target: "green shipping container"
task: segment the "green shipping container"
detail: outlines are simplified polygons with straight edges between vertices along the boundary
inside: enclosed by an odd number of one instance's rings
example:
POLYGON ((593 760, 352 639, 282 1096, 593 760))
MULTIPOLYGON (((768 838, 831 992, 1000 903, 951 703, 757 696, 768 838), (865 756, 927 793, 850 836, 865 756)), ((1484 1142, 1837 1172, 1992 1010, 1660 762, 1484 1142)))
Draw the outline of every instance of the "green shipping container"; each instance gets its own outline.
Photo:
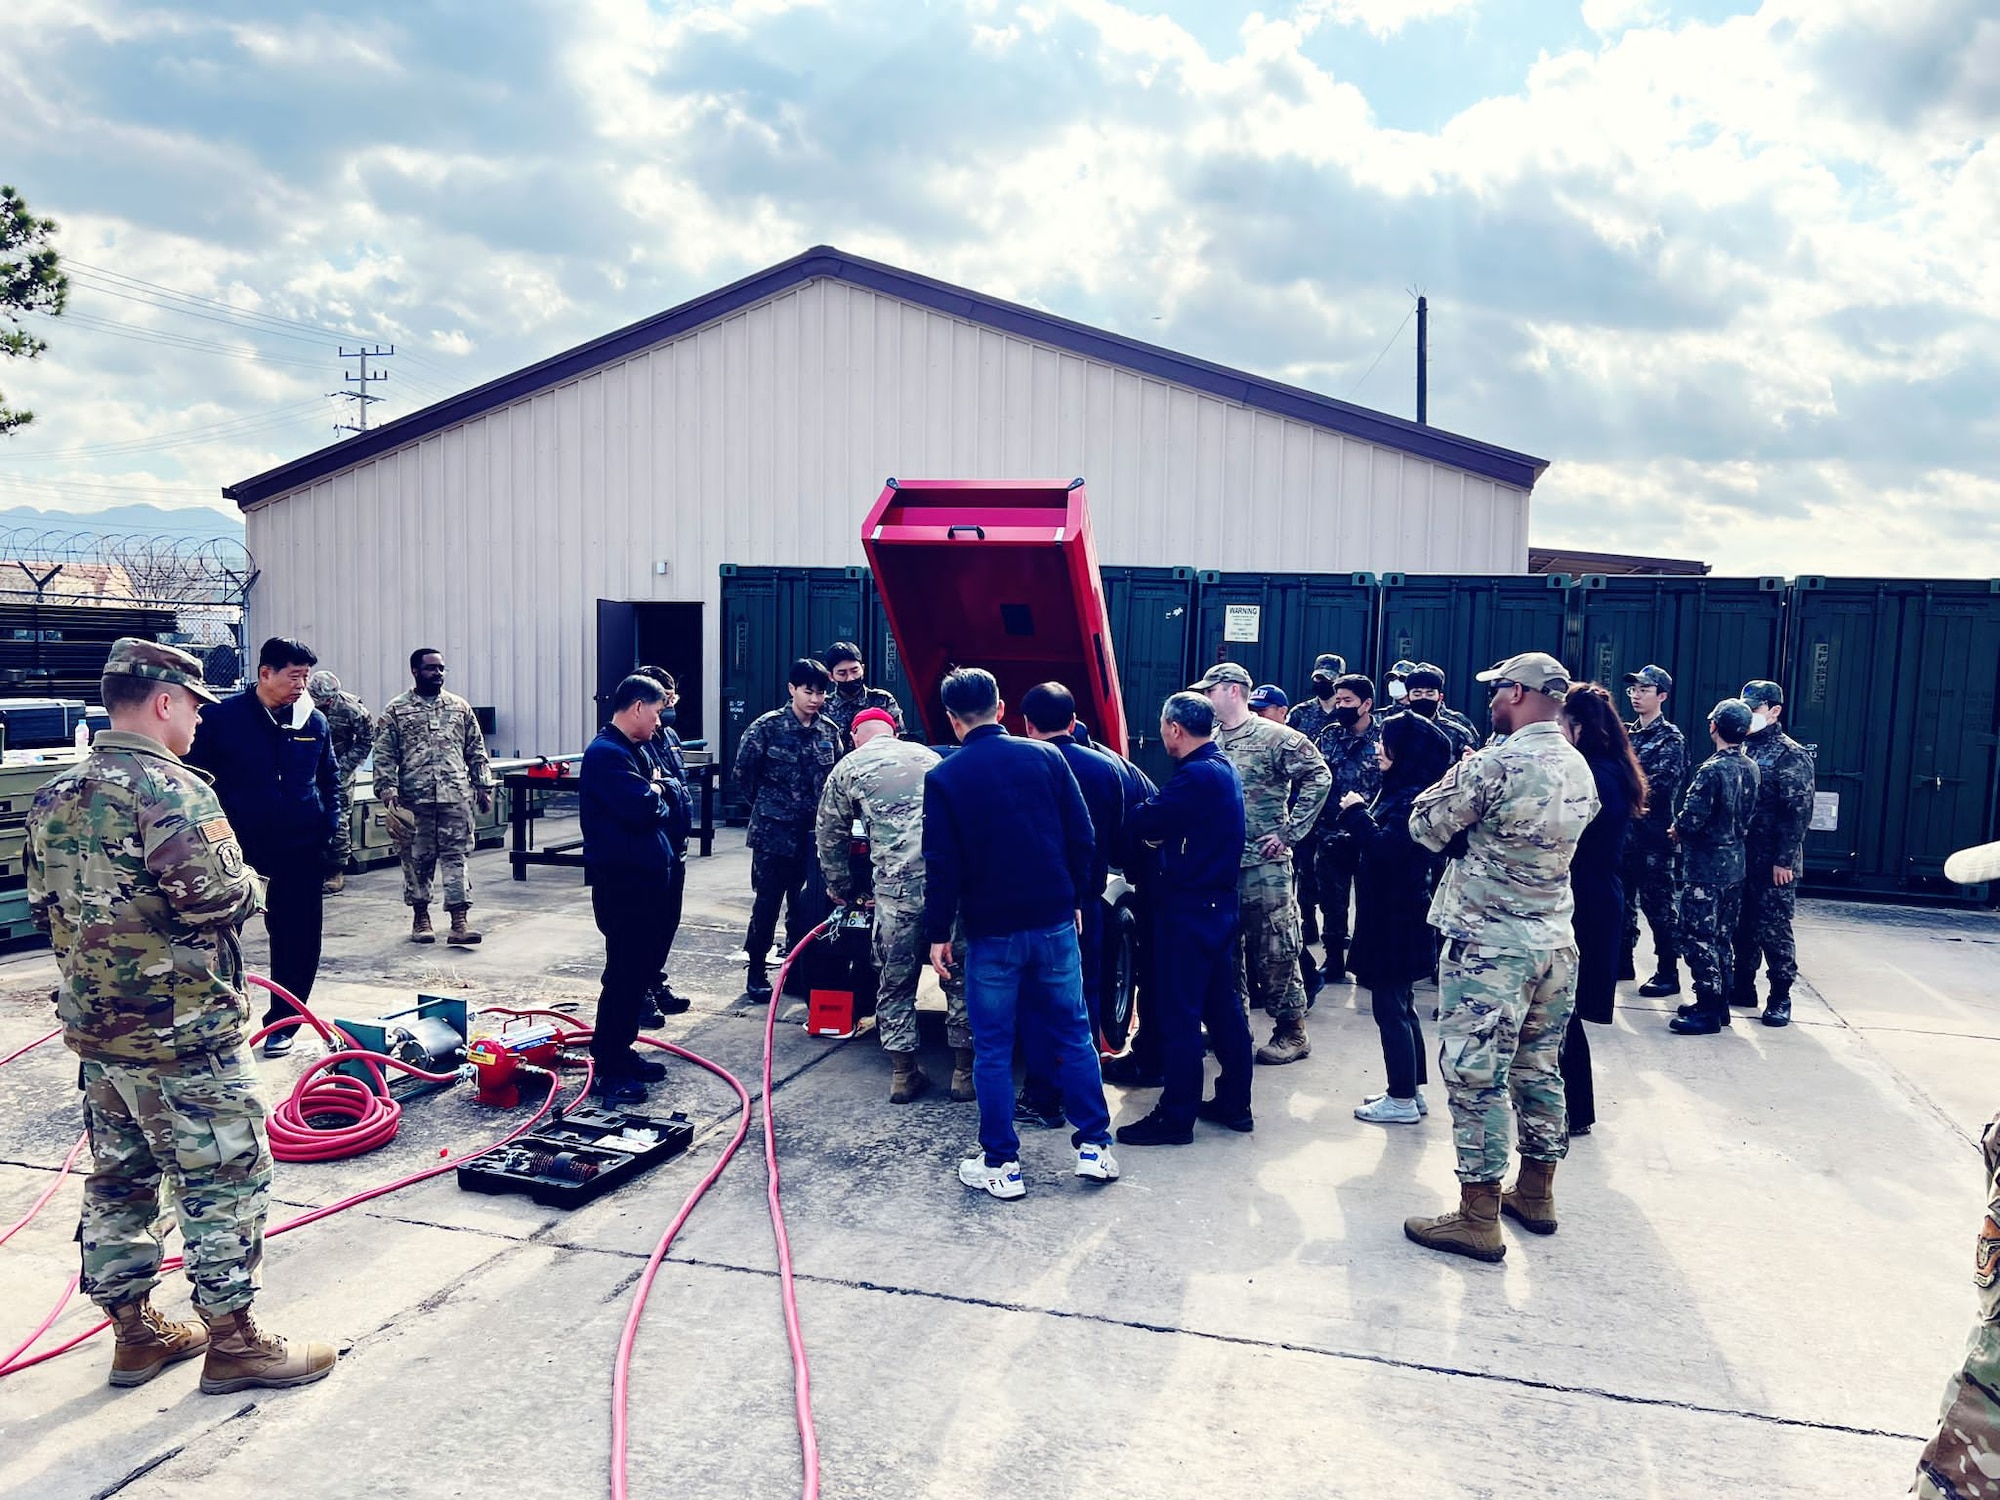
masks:
POLYGON ((1699 758, 1706 755, 1708 714, 1721 699, 1736 695, 1746 681, 1774 677, 1783 654, 1786 591, 1781 578, 1609 577, 1590 575, 1581 580, 1571 597, 1582 618, 1579 660, 1566 663, 1579 680, 1596 681, 1610 690, 1621 717, 1631 720, 1623 675, 1651 663, 1665 668, 1676 683, 1665 712, 1689 738, 1699 758))
POLYGON ((1125 753, 1157 783, 1163 783, 1174 767, 1158 738, 1159 709, 1167 697, 1190 682, 1188 655, 1196 592, 1194 570, 1187 568, 1099 567, 1105 591, 1107 615, 1129 730, 1128 745, 1111 747, 1125 753))
POLYGON ((1383 674, 1399 659, 1435 664, 1446 673, 1446 700, 1482 728, 1486 726, 1485 696, 1473 676, 1518 652, 1547 651, 1575 672, 1569 579, 1563 575, 1411 575, 1389 573, 1382 576, 1379 649, 1371 659, 1379 689, 1383 674))
POLYGON ((1785 673, 1787 732, 1814 751, 1821 805, 1806 846, 1809 879, 1874 893, 1987 897, 1943 880, 1942 863, 1952 851, 1994 838, 1996 785, 2000 783, 2000 720, 1996 720, 1996 686, 2000 681, 2000 581, 1934 581, 1804 577, 1794 585, 1785 673))
POLYGON ((1377 584, 1373 574, 1276 574, 1204 572, 1199 574, 1200 594, 1193 658, 1188 664, 1190 682, 1217 662, 1234 661, 1244 666, 1255 683, 1276 683, 1295 702, 1310 691, 1311 665, 1318 653, 1336 652, 1355 670, 1365 671, 1373 655, 1377 584))

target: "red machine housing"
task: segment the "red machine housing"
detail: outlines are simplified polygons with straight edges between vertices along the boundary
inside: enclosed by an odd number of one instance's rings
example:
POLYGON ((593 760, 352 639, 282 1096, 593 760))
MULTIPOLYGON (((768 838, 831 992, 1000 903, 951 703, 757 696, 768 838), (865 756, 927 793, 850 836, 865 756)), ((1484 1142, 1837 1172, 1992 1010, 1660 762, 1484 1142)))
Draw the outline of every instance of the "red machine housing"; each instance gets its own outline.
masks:
POLYGON ((1094 739, 1122 753, 1127 745, 1126 720, 1088 513, 1085 483, 1081 480, 889 480, 868 515, 861 535, 884 611, 915 694, 926 735, 934 744, 954 741, 937 690, 945 674, 956 666, 981 666, 997 677, 1010 731, 1021 732, 1018 704, 1028 688, 1053 678, 1068 686, 1094 739))
POLYGON ((476 1039, 466 1050, 466 1060, 475 1070, 478 1104, 508 1110, 520 1104, 520 1075, 525 1071, 547 1072, 557 1066, 562 1048, 555 1028, 542 1023, 476 1039))

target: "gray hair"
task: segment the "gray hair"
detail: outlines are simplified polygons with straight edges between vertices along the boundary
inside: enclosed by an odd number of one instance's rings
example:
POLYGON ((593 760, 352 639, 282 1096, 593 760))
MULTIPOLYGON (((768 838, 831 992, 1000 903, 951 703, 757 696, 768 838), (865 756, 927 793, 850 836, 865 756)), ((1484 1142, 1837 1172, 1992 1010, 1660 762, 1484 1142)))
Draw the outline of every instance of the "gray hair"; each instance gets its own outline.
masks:
POLYGON ((1193 691, 1183 690, 1174 693, 1165 700, 1161 712, 1162 722, 1176 724, 1194 738, 1207 738, 1213 734, 1215 723, 1214 708, 1207 698, 1193 691))

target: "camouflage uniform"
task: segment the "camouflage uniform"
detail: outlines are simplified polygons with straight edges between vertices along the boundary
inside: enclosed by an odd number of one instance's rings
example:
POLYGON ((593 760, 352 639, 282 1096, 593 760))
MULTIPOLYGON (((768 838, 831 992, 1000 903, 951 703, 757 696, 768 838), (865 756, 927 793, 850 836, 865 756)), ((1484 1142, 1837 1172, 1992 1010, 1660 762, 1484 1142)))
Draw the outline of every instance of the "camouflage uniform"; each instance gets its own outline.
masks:
POLYGON ((1313 743, 1328 765, 1332 780, 1326 804, 1336 813, 1323 821, 1314 839, 1315 887, 1324 915, 1327 978, 1334 979, 1344 972, 1353 880, 1359 864, 1359 849, 1352 835, 1339 826, 1337 812, 1341 798, 1349 791, 1358 792, 1371 804, 1381 788, 1383 774, 1376 759, 1381 747, 1381 724, 1371 716, 1368 728, 1358 734, 1330 720, 1322 727, 1313 743))
POLYGON ((1730 941, 1739 909, 1745 869, 1744 838, 1758 796, 1759 772, 1738 746, 1717 751, 1694 771, 1675 816, 1683 874, 1678 896, 1678 942, 1696 989, 1696 1007, 1726 1019, 1733 963, 1730 941))
POLYGON ((412 689, 390 701, 378 722, 372 747, 374 792, 378 801, 392 796, 416 817, 416 827, 398 847, 403 870, 405 903, 414 907, 431 902, 433 874, 442 873, 447 910, 470 905, 467 863, 476 839, 470 803, 475 791, 491 795, 494 783, 486 746, 473 709, 466 699, 445 689, 432 698, 412 689))
POLYGON ((893 693, 877 687, 864 687, 861 693, 851 698, 842 696, 837 683, 828 696, 819 716, 832 724, 839 733, 843 751, 850 746, 853 719, 864 710, 874 709, 888 713, 894 721, 896 735, 904 733, 905 723, 900 703, 893 693))
POLYGON ((1599 805, 1589 766, 1552 721, 1524 725, 1499 746, 1476 753, 1416 798, 1409 831, 1423 847, 1441 853, 1463 832, 1465 853, 1447 860, 1428 918, 1447 943, 1441 965, 1440 1072, 1448 1090, 1461 1183, 1498 1183, 1508 1164, 1508 1105, 1511 1094, 1523 1158, 1552 1163, 1564 1158, 1568 1142, 1566 1096, 1559 1070, 1560 1050, 1575 998, 1576 952, 1571 922, 1574 905, 1569 873, 1577 842, 1599 805))
MULTIPOLYGON (((876 1025, 884 1051, 914 1053, 919 1045, 915 1006, 918 980, 929 953, 923 921, 925 877, 922 849, 923 782, 925 773, 940 760, 929 748, 882 735, 849 754, 829 774, 818 805, 816 832, 817 855, 829 894, 845 903, 865 894, 854 889, 849 862, 850 829, 857 818, 864 823, 869 844, 874 899, 873 948, 878 975, 876 1025)), ((962 966, 954 963, 951 981, 946 984, 948 1041, 955 1049, 972 1046, 962 984, 962 966)))
POLYGON ((1974 1244, 1973 1281, 1979 1300, 1979 1318, 1970 1336, 1963 1365, 1947 1382, 1938 1429, 1921 1453, 1914 1491, 1919 1500, 1993 1500, 2000 1495, 2000 1115, 1988 1123, 1982 1137, 1988 1203, 1974 1244))
POLYGON ((810 876, 818 802, 828 776, 844 751, 843 733, 821 712, 807 725, 789 706, 764 713, 749 726, 739 744, 733 772, 738 790, 752 805, 746 842, 752 853, 751 879, 755 898, 745 940, 753 978, 763 973, 781 902, 786 908, 788 951, 805 935, 796 907, 810 876))
POLYGON ((1256 976, 1247 994, 1279 1021, 1302 1019, 1308 1005, 1297 961, 1302 942, 1299 913, 1293 895, 1292 852, 1309 833, 1326 801, 1332 778, 1323 759, 1302 734, 1253 714, 1232 730, 1216 724, 1215 743, 1235 767, 1243 786, 1247 831, 1239 880, 1239 953, 1235 968, 1239 998, 1246 998, 1246 968, 1256 976), (1275 833, 1287 846, 1275 857, 1266 857, 1258 847, 1261 840, 1275 833))
POLYGON ((1814 805, 1815 773, 1811 754, 1774 724, 1746 738, 1743 749, 1761 773, 1756 805, 1745 840, 1746 868, 1740 917, 1733 929, 1735 955, 1733 983, 1737 998, 1751 1004, 1759 957, 1766 965, 1772 1001, 1786 1001, 1797 972, 1794 924, 1798 876, 1803 873, 1804 843, 1814 805), (1771 876, 1773 867, 1792 869, 1794 883, 1776 887, 1771 876))
MULTIPOLYGON (((80 1231, 82 1288, 104 1309, 143 1296, 157 1283, 162 1251, 161 1184, 169 1184, 196 1306, 212 1316, 248 1307, 257 1289, 271 1170, 255 1064, 244 1041, 250 1013, 238 936, 241 923, 261 908, 260 890, 206 776, 145 735, 110 729, 99 733, 84 760, 41 787, 26 823, 25 870, 30 911, 51 939, 62 980, 56 999, 67 1045, 79 1056, 93 1169, 87 1179, 80 1231)), ((202 677, 193 657, 151 643, 119 642, 106 671, 128 671, 198 688, 202 677)))
POLYGON ((1288 709, 1286 724, 1311 740, 1315 740, 1322 729, 1333 721, 1330 709, 1322 706, 1317 698, 1309 697, 1288 709))
POLYGON ((1647 814, 1629 824, 1622 860, 1626 903, 1625 946, 1628 955, 1636 946, 1642 909, 1651 932, 1658 971, 1666 975, 1678 958, 1677 933, 1678 862, 1674 845, 1667 835, 1689 770, 1686 739, 1679 727, 1661 713, 1650 725, 1628 725, 1632 744, 1647 783, 1647 814))
POLYGON ((374 722, 361 698, 336 687, 329 695, 313 700, 326 719, 339 782, 339 821, 328 852, 329 869, 334 872, 344 871, 351 860, 352 792, 356 773, 372 752, 374 722))

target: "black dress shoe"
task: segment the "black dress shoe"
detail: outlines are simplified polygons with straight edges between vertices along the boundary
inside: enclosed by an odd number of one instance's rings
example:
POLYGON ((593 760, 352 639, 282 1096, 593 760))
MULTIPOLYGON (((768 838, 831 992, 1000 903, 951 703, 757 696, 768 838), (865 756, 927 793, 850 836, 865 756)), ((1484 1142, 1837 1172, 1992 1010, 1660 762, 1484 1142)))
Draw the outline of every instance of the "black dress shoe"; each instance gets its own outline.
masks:
POLYGON ((1657 973, 1638 987, 1638 994, 1647 998, 1659 998, 1680 993, 1681 988, 1677 974, 1663 971, 1657 973))
POLYGON ((761 1003, 767 1002, 772 998, 773 988, 767 974, 763 972, 752 972, 746 982, 745 995, 754 1002, 761 1003))
POLYGON ((1708 1012, 1699 1012, 1686 1016, 1678 1016, 1669 1022, 1669 1031, 1679 1035, 1713 1035, 1719 1033, 1725 1023, 1718 1016, 1708 1012))
POLYGON ((1133 1146, 1182 1145, 1192 1143, 1193 1130, 1191 1125, 1176 1125, 1168 1121, 1156 1111, 1133 1123, 1119 1128, 1116 1133, 1117 1144, 1133 1146))
POLYGON ((690 1000, 677 994, 667 985, 663 983, 657 986, 649 996, 649 1001, 654 1010, 663 1016, 686 1013, 690 1008, 691 1004, 690 1000))
POLYGON ((1251 1133, 1254 1129, 1254 1116, 1247 1107, 1240 1111, 1223 1105, 1221 1101, 1211 1098, 1202 1101, 1197 1107, 1197 1117, 1206 1122, 1215 1124, 1240 1133, 1251 1133))
POLYGON ((1129 1056, 1106 1060, 1101 1063, 1101 1076, 1104 1082, 1127 1088, 1160 1088, 1165 1085, 1163 1073, 1146 1073, 1137 1058, 1129 1056))
POLYGON ((600 1102, 609 1105, 619 1105, 644 1103, 647 1098, 646 1088, 638 1079, 622 1075, 599 1076, 593 1084, 591 1092, 600 1102))
POLYGON ((262 1055, 267 1058, 278 1058, 290 1054, 296 1043, 297 1026, 280 1031, 272 1032, 262 1043, 262 1055))
POLYGON ((1018 1122, 1035 1124, 1050 1129, 1060 1129, 1068 1123, 1060 1103, 1044 1103, 1033 1100, 1024 1092, 1017 1096, 1013 1118, 1018 1122))
POLYGON ((664 1063, 641 1055, 634 1051, 620 1062, 620 1070, 623 1075, 645 1082, 657 1082, 666 1078, 669 1070, 664 1063))

